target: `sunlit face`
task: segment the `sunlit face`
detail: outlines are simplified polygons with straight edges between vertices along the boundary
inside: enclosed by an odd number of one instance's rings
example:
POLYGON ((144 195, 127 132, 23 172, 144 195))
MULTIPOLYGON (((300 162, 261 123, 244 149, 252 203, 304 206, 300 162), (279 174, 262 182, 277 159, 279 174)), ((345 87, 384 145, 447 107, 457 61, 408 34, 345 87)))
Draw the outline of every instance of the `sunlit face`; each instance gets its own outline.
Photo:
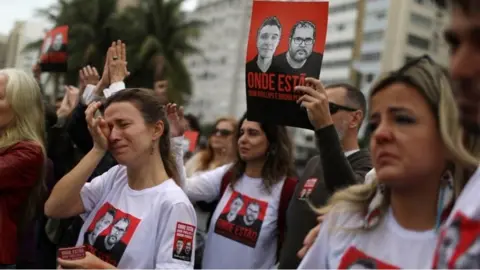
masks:
POLYGON ((168 85, 168 81, 166 80, 159 80, 161 81, 156 81, 154 84, 154 88, 155 94, 161 98, 163 104, 167 104, 168 102, 168 97, 167 93, 168 85))
POLYGON ((153 141, 158 139, 163 132, 163 123, 161 122, 155 126, 146 124, 139 110, 130 102, 119 102, 111 104, 105 111, 104 117, 111 130, 109 138, 109 144, 110 150, 118 163, 127 166, 144 162, 151 153, 153 141))
POLYGON ((450 66, 450 73, 455 83, 454 91, 455 97, 460 109, 460 118, 462 123, 466 129, 473 132, 480 133, 480 18, 479 13, 472 10, 472 14, 468 15, 464 14, 459 8, 453 8, 451 24, 445 35, 451 49, 450 66))
POLYGON ((238 142, 238 149, 240 156, 243 161, 251 161, 265 158, 269 143, 266 136, 259 123, 246 120, 242 124, 240 131, 238 142))
POLYGON ((371 101, 370 127, 372 134, 370 143, 373 163, 378 180, 397 187, 410 187, 416 184, 411 182, 423 178, 432 179, 432 175, 438 174, 438 179, 440 179, 446 160, 446 156, 440 133, 437 127, 436 119, 427 102, 416 89, 401 83, 395 83, 375 93, 371 101))
POLYGON ((290 39, 289 52, 290 57, 297 62, 301 62, 307 59, 312 53, 315 40, 314 33, 314 28, 305 26, 307 27, 297 27, 293 35, 290 39))
POLYGON ((0 131, 4 129, 13 121, 14 115, 13 109, 11 107, 7 100, 6 95, 6 87, 8 79, 8 77, 4 74, 0 74, 0 131))
POLYGON ((280 35, 281 35, 279 27, 274 25, 266 25, 259 31, 257 39, 257 45, 258 55, 263 58, 272 58, 278 45, 280 41, 280 35))
POLYGON ((222 149, 230 149, 233 143, 233 138, 232 138, 234 131, 234 126, 228 121, 220 121, 216 126, 216 127, 213 133, 210 138, 210 143, 211 147, 215 150, 222 149))

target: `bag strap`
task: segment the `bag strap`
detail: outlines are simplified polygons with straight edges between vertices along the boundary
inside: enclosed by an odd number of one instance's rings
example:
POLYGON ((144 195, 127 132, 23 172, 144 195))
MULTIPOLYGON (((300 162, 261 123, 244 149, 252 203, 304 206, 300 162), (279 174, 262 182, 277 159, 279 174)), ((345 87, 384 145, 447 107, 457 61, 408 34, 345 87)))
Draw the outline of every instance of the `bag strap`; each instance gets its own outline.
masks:
POLYGON ((233 175, 233 171, 232 170, 228 170, 224 175, 221 182, 220 191, 219 199, 221 199, 227 188, 230 183, 230 180, 233 175))
POLYGON ((286 178, 281 192, 279 205, 278 212, 278 220, 277 224, 278 228, 278 233, 277 256, 277 260, 279 260, 280 254, 281 249, 284 241, 286 224, 286 217, 289 203, 294 194, 297 183, 298 182, 296 178, 286 178))

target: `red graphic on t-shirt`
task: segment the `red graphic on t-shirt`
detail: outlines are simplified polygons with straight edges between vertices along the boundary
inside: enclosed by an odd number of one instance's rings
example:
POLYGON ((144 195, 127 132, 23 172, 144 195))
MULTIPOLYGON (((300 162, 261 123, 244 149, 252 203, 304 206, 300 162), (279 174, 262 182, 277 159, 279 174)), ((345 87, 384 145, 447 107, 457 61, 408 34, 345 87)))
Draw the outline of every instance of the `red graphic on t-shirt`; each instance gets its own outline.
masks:
POLYGON ((318 179, 316 178, 311 178, 306 181, 302 190, 299 196, 299 199, 304 199, 308 198, 313 190, 318 179))
POLYGON ((177 222, 174 240, 173 247, 173 253, 172 257, 175 259, 191 262, 192 258, 192 251, 194 247, 194 239, 195 231, 196 227, 190 224, 183 223, 181 222, 177 222))
POLYGON ((93 219, 84 235, 84 243, 86 250, 114 266, 117 266, 122 257, 125 250, 134 234, 137 227, 141 220, 116 208, 106 202, 98 211, 93 219))
POLYGON ((400 269, 399 267, 383 262, 375 258, 370 256, 359 250, 355 247, 351 245, 342 257, 338 268, 341 269, 400 269))
POLYGON ((434 259, 433 269, 454 269, 480 269, 480 220, 475 220, 468 217, 461 212, 457 212, 450 225, 443 230, 440 236, 434 259))
POLYGON ((225 207, 216 222, 215 227, 215 233, 251 247, 255 248, 265 216, 268 205, 267 202, 258 200, 244 195, 235 191, 233 191, 231 196, 225 207))

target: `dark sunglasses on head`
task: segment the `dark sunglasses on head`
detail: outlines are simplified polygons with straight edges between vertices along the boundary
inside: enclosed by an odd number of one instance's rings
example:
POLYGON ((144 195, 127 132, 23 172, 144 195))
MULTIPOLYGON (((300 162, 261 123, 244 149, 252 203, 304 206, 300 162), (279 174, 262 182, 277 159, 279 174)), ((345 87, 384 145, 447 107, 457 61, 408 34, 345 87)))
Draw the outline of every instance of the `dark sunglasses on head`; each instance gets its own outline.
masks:
POLYGON ((329 106, 330 114, 332 115, 338 112, 340 110, 349 111, 351 112, 359 110, 357 109, 345 106, 340 105, 335 103, 329 102, 329 106))
POLYGON ((217 136, 226 137, 232 134, 233 132, 229 130, 225 129, 215 129, 212 134, 212 135, 217 136))

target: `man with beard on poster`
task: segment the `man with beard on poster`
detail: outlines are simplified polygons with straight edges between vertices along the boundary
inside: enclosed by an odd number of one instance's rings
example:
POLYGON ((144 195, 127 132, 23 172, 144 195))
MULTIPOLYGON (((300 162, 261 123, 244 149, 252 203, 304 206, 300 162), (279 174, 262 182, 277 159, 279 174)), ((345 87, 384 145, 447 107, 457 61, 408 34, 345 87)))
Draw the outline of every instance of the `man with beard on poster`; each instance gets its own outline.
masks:
POLYGON ((128 230, 130 223, 130 219, 127 217, 122 217, 116 221, 113 225, 109 234, 105 236, 99 236, 94 246, 100 253, 98 257, 108 256, 110 261, 114 262, 114 265, 117 265, 121 258, 125 250, 127 245, 121 241, 124 236, 128 230))
POLYGON ((258 72, 258 73, 271 71, 273 57, 280 40, 282 27, 277 17, 273 16, 266 18, 258 29, 257 33, 256 44, 258 54, 254 58, 246 64, 246 71, 249 72, 258 72))
POLYGON ((273 65, 279 73, 290 74, 304 74, 309 77, 319 78, 323 55, 313 51, 316 39, 316 25, 310 21, 303 20, 296 23, 292 28, 290 34, 288 51, 279 55, 274 58, 273 65))
POLYGON ((241 226, 247 227, 258 233, 259 232, 261 228, 262 222, 259 218, 260 211, 261 209, 260 205, 257 202, 253 201, 248 204, 246 209, 246 213, 241 220, 241 226))

